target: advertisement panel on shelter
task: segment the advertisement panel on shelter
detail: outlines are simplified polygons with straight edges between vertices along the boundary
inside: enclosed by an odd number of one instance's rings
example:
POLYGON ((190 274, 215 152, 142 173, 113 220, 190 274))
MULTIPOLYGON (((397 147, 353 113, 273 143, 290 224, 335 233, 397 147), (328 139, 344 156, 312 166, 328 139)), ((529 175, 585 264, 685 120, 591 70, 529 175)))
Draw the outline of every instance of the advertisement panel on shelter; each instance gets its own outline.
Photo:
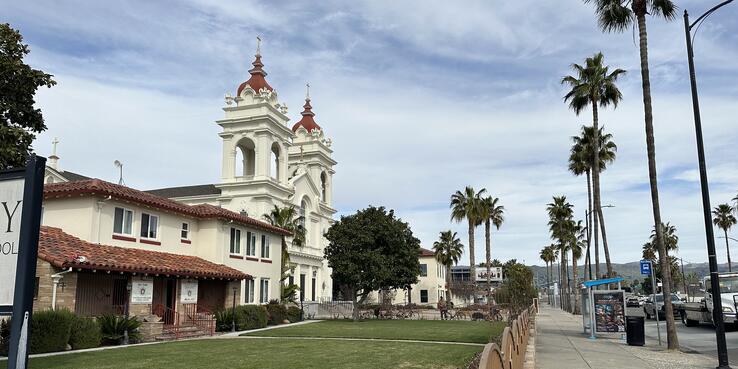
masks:
POLYGON ((16 284, 16 271, 18 258, 21 218, 25 182, 23 178, 17 178, 0 181, 0 216, 0 282, 0 306, 12 306, 14 302, 14 291, 16 284))
POLYGON ((183 279, 180 284, 181 288, 181 303, 185 304, 190 303, 197 303, 198 293, 198 280, 194 279, 183 279))
POLYGON ((132 279, 131 298, 131 304, 151 304, 153 300, 153 279, 149 277, 136 277, 132 279))
POLYGON ((624 292, 619 290, 617 291, 593 291, 595 319, 595 324, 596 332, 601 333, 612 333, 625 332, 625 315, 624 292))

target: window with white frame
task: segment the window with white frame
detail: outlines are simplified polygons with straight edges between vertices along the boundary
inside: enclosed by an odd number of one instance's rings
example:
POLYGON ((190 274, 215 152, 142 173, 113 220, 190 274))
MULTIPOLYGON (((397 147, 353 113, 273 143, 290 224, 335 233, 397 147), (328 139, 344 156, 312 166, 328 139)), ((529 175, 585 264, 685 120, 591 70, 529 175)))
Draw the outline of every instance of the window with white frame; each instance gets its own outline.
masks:
POLYGON ((230 249, 229 247, 230 254, 236 254, 236 255, 241 253, 240 246, 241 237, 241 233, 239 229, 231 228, 230 231, 230 249))
POLYGON ((125 209, 120 207, 116 207, 114 213, 114 221, 113 232, 117 234, 121 234, 132 235, 133 210, 125 209))
POLYGON ((420 264, 420 277, 426 277, 427 275, 427 264, 420 264))
POLYGON ((189 224, 185 222, 182 223, 181 234, 181 239, 188 240, 189 238, 189 224))
POLYGON ((246 256, 256 256, 256 252, 255 237, 254 239, 255 234, 253 232, 247 231, 246 236, 246 256))
POLYGON ((159 218, 158 216, 145 213, 141 213, 141 229, 140 236, 143 238, 153 239, 157 239, 158 235, 158 230, 159 218))
POLYGON ((266 235, 262 235, 261 238, 261 257, 264 258, 270 258, 270 240, 268 236, 266 235))
POLYGON ((254 300, 255 294, 255 282, 252 278, 251 280, 246 280, 245 283, 245 289, 244 293, 245 297, 245 303, 250 304, 248 303, 253 303, 256 301, 254 300))
POLYGON ((268 303, 269 301, 269 279, 262 278, 260 281, 260 303, 268 303))

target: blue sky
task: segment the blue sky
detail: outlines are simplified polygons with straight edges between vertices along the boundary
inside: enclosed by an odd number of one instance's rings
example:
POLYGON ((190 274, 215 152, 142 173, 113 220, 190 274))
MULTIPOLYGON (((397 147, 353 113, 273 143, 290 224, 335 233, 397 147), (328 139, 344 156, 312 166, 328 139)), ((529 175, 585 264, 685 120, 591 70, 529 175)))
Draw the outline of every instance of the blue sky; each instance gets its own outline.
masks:
MULTIPOLYGON (((139 189, 218 182, 221 146, 214 121, 222 117, 223 98, 245 80, 254 54, 256 34, 263 37, 262 53, 269 82, 289 106, 291 118, 298 118, 306 81, 310 83, 316 119, 333 141, 337 162, 334 201, 341 214, 351 213, 370 204, 394 208, 428 248, 443 229, 454 229, 467 244, 465 226, 449 222, 448 197, 463 186, 485 187, 507 207, 507 222, 493 234, 493 257, 537 263, 540 248, 550 243, 546 225, 545 206, 553 195, 567 194, 582 217, 586 207, 586 181, 565 171, 570 136, 591 119, 589 110, 577 118, 561 100, 566 91, 558 82, 572 64, 602 50, 609 65, 629 70, 620 84, 625 99, 617 110, 602 110, 600 118, 619 146, 617 161, 602 175, 603 203, 616 206, 604 210, 613 261, 636 261, 652 226, 641 99, 638 49, 632 32, 605 35, 598 30, 591 6, 576 0, 469 1, 455 7, 440 1, 267 2, 194 0, 178 2, 9 1, 4 4, 3 19, 22 32, 32 49, 27 62, 54 75, 59 84, 37 95, 49 128, 34 144, 38 153, 49 154, 53 136, 59 138, 60 167, 108 180, 117 180, 114 159, 124 162, 126 183, 139 189)), ((682 20, 681 16, 671 23, 649 18, 648 27, 657 152, 663 219, 677 225, 681 257, 690 262, 706 262, 706 256, 682 20)), ((701 29, 695 43, 713 205, 733 198, 738 192, 738 168, 734 154, 738 139, 738 23, 738 5, 729 5, 710 18, 701 29)), ((677 5, 697 15, 709 7, 704 1, 677 1, 677 5)), ((483 229, 478 230, 476 255, 483 255, 483 229)), ((723 239, 718 239, 719 261, 725 262, 723 239)))

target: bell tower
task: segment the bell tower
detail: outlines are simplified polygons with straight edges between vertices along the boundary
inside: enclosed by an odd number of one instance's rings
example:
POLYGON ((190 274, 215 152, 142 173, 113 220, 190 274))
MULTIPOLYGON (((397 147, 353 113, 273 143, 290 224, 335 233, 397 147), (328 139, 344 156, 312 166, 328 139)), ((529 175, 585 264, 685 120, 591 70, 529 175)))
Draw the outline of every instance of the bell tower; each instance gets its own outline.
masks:
POLYGON ((223 144, 222 159, 222 175, 221 182, 218 186, 221 190, 220 205, 234 211, 247 213, 258 219, 274 205, 282 205, 284 200, 290 193, 287 174, 288 166, 288 154, 294 134, 288 127, 287 105, 279 102, 277 92, 267 81, 261 54, 261 39, 257 36, 257 51, 249 73, 250 77, 238 86, 235 97, 227 94, 225 98, 224 118, 215 122, 222 128, 220 135, 223 144))

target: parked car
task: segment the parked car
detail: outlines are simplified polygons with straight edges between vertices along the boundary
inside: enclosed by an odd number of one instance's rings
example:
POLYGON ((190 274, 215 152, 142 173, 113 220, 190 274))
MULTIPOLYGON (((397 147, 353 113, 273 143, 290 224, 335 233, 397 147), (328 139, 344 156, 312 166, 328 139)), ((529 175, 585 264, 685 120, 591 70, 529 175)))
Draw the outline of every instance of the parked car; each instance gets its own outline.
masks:
POLYGON ((640 307, 642 304, 638 297, 634 296, 633 296, 626 298, 626 307, 640 307))
MULTIPOLYGON (((650 319, 658 313, 659 318, 665 317, 665 307, 662 293, 653 295, 649 295, 646 301, 643 305, 643 307, 646 319, 650 319)), ((670 296, 673 307, 673 315, 676 317, 680 317, 679 309, 683 302, 677 295, 672 293, 670 296)))

